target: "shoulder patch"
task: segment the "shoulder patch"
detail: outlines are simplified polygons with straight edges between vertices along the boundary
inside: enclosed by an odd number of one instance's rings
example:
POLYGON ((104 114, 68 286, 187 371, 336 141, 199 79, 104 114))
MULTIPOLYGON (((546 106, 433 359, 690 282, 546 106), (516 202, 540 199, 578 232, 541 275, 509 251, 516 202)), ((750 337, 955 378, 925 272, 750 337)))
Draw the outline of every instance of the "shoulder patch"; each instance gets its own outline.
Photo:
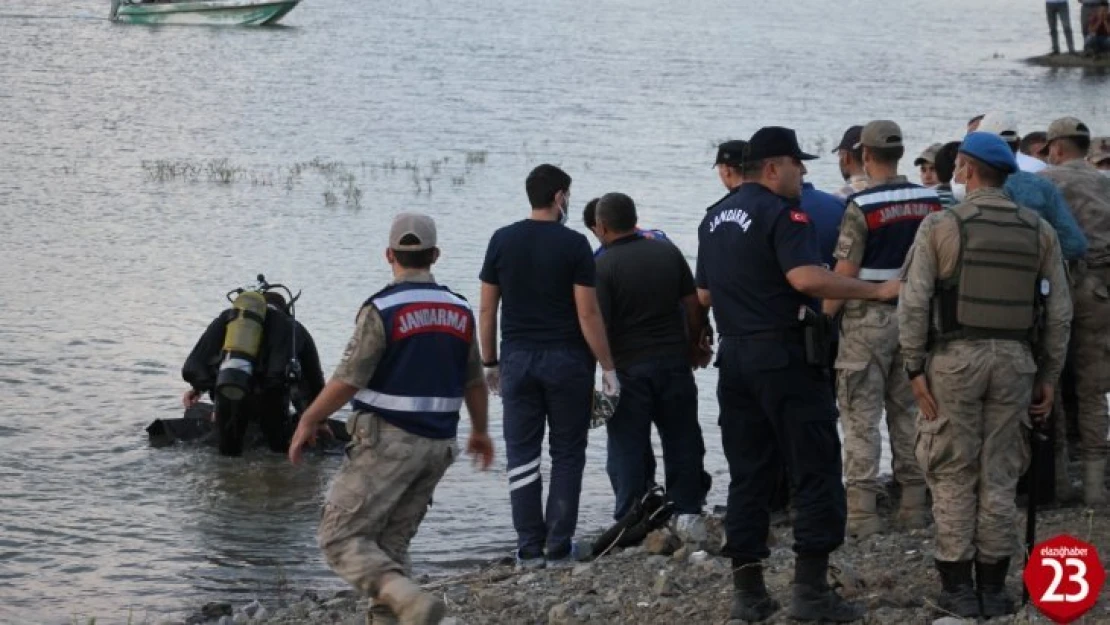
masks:
POLYGON ((798 223, 806 224, 810 223, 810 219, 808 215, 802 211, 797 209, 789 209, 789 216, 792 221, 798 223))

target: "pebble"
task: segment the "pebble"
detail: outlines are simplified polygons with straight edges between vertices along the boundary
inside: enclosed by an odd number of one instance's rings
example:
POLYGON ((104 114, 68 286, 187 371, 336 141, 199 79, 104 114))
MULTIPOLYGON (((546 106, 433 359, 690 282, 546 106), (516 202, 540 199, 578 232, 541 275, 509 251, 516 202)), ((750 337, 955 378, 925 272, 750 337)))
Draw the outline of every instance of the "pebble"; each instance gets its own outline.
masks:
POLYGON ((663 597, 673 596, 677 594, 677 590, 667 571, 660 571, 655 580, 653 591, 656 596, 663 597))
POLYGON ((572 570, 572 576, 577 577, 591 573, 593 569, 592 564, 586 563, 588 564, 579 564, 575 566, 572 570))

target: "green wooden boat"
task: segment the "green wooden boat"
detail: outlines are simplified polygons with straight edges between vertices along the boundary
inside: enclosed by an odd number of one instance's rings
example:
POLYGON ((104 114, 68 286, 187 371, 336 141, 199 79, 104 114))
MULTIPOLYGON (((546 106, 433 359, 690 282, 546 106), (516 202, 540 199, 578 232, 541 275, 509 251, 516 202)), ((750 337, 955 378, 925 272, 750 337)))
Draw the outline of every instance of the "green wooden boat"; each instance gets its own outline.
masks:
POLYGON ((298 5, 301 0, 178 0, 170 1, 112 0, 111 20, 125 23, 154 24, 256 25, 274 24, 298 5))

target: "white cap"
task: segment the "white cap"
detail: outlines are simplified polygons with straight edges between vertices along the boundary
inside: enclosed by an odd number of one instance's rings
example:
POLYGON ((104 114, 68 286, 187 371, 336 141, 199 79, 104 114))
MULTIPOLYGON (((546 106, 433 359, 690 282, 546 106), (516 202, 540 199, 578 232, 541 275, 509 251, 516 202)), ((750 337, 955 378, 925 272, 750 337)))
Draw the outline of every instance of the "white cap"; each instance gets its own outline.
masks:
POLYGON ((986 114, 981 121, 977 131, 991 133, 1001 137, 1006 141, 1012 143, 1016 142, 1020 140, 1020 136, 1016 119, 1011 114, 995 111, 986 114))

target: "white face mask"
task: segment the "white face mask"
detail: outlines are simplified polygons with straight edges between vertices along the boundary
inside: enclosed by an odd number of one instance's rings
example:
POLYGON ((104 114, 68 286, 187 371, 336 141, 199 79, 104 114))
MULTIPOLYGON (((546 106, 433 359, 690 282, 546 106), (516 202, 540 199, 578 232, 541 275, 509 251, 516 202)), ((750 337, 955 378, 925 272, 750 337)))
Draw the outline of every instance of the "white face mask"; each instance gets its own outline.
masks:
POLYGON ((966 198, 967 192, 965 184, 956 182, 953 180, 951 184, 952 193, 957 202, 962 202, 966 198))

